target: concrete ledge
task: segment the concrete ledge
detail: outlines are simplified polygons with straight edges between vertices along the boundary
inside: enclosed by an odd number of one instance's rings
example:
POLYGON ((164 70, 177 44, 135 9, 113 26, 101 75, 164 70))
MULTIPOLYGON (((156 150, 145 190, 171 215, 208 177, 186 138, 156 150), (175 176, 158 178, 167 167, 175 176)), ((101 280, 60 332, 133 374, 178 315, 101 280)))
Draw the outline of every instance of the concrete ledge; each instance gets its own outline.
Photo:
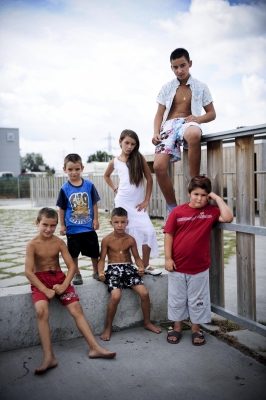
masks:
MULTIPOLYGON (((34 308, 29 285, 25 286, 6 288, 0 288, 0 307, 1 311, 0 328, 0 352, 33 346, 40 344, 34 308)), ((101 334, 104 329, 107 306, 110 296, 105 285, 91 278, 86 278, 82 286, 76 286, 76 290, 79 296, 84 313, 95 335, 101 334)), ((131 290, 123 290, 121 300, 114 320, 113 329, 118 330, 139 325, 143 323, 143 316, 140 305, 140 299, 138 295, 131 290)), ((81 336, 72 318, 66 309, 62 306, 58 300, 55 299, 50 302, 50 323, 52 342, 76 338, 81 336)), ((151 305, 151 320, 158 322, 167 319, 167 284, 168 286, 167 272, 163 271, 162 275, 155 277, 148 275, 144 275, 144 283, 150 293, 151 305)))

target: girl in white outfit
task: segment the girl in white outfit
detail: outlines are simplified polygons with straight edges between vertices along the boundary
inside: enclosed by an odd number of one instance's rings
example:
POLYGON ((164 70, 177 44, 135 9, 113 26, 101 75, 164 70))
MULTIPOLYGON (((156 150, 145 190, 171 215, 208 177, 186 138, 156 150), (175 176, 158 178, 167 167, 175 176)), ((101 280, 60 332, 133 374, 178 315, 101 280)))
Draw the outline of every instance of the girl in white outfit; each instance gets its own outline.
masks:
POLYGON ((115 201, 115 207, 123 207, 127 212, 129 221, 126 230, 127 233, 134 237, 136 241, 139 253, 142 257, 146 273, 153 275, 160 275, 161 271, 155 269, 149 266, 149 257, 158 257, 158 247, 155 230, 146 211, 149 204, 153 184, 150 171, 146 161, 139 151, 139 139, 136 133, 130 130, 124 130, 120 136, 119 143, 122 150, 121 155, 111 160, 104 174, 104 178, 108 185, 113 189, 116 194, 115 201), (119 177, 119 187, 116 187, 110 177, 114 169, 119 177), (145 197, 143 201, 143 182, 145 176, 147 183, 145 197))

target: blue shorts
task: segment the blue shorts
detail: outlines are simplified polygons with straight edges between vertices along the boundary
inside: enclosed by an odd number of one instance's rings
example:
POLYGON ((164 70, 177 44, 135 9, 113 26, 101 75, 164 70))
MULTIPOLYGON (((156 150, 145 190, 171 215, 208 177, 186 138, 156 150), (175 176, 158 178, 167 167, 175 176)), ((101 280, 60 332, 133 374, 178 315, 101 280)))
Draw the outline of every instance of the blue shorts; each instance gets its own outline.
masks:
POLYGON ((105 274, 106 279, 105 282, 108 286, 108 291, 110 292, 115 289, 125 289, 135 285, 139 285, 143 284, 143 280, 138 274, 138 270, 134 266, 129 263, 114 263, 112 264, 108 264, 108 268, 105 274))
POLYGON ((198 123, 194 122, 185 123, 184 118, 174 118, 166 121, 161 129, 160 134, 162 139, 160 143, 156 145, 155 154, 167 154, 171 155, 170 159, 170 163, 182 160, 181 159, 181 152, 180 147, 183 146, 185 150, 188 148, 188 144, 184 139, 184 135, 187 128, 192 125, 197 126, 201 131, 201 127, 198 123))

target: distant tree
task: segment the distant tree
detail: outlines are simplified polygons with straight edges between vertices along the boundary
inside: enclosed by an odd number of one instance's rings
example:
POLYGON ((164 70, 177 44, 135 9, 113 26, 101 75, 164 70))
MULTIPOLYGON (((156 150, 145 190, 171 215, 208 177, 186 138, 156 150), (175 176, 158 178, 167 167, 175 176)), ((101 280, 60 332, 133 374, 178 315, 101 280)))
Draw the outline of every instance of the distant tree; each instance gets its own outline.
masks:
POLYGON ((21 159, 21 170, 24 171, 40 172, 43 171, 47 172, 48 174, 52 174, 55 172, 54 169, 45 164, 42 155, 39 153, 28 153, 23 157, 21 159))
POLYGON ((109 154, 108 153, 104 151, 105 152, 99 151, 95 151, 97 152, 93 154, 88 157, 87 162, 88 163, 90 163, 94 161, 100 162, 104 162, 109 161, 113 158, 114 158, 114 156, 109 154))

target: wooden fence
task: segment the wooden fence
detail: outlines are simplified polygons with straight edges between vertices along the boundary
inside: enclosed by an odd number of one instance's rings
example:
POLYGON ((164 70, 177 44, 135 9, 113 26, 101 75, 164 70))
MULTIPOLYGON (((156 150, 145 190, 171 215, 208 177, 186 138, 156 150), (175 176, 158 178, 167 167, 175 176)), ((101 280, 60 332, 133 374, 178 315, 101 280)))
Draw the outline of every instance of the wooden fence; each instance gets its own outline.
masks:
MULTIPOLYGON (((265 217, 265 171, 261 173, 260 188, 261 192, 260 201, 260 221, 265 226, 255 226, 255 184, 254 161, 254 137, 266 137, 266 124, 257 126, 238 129, 231 131, 203 136, 202 140, 207 146, 207 173, 212 182, 213 191, 222 196, 223 192, 223 176, 222 172, 223 148, 223 142, 234 139, 236 168, 235 175, 235 198, 230 199, 235 201, 236 224, 217 224, 216 229, 213 229, 211 237, 211 255, 210 282, 212 307, 213 311, 255 331, 266 336, 266 327, 256 322, 256 292, 255 269, 255 235, 261 235, 266 236, 265 217), (238 315, 224 309, 224 273, 223 250, 223 229, 236 232, 237 285, 237 305, 238 315)), ((183 152, 183 166, 184 170, 183 185, 185 186, 189 180, 187 151, 183 152)), ((231 188, 227 188, 233 193, 231 188)))
MULTIPOLYGON (((60 189, 63 184, 67 179, 67 177, 39 177, 37 178, 31 178, 30 187, 32 205, 35 207, 51 206, 55 206, 60 189)), ((114 208, 114 193, 106 183, 102 174, 86 174, 82 173, 83 177, 92 181, 97 189, 101 199, 98 203, 99 210, 110 211, 114 208)), ((148 211, 150 216, 157 218, 161 218, 165 215, 166 205, 165 200, 159 188, 155 175, 152 173, 153 181, 153 185, 152 194, 148 211)), ((119 183, 118 176, 113 173, 112 178, 117 187, 119 183)))

